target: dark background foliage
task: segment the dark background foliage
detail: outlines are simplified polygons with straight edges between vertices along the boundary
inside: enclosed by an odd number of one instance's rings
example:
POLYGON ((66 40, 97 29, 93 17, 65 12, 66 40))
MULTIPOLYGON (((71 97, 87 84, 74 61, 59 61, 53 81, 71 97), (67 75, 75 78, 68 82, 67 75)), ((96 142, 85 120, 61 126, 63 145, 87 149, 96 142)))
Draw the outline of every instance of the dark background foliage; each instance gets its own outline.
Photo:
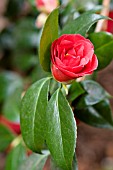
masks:
MULTIPOLYGON (((48 75, 42 69, 39 63, 37 49, 39 45, 41 30, 36 27, 35 23, 38 12, 34 5, 34 0, 5 0, 0 2, 0 114, 5 116, 8 120, 19 123, 19 115, 20 101, 22 92, 26 90, 28 86, 37 80, 48 75)), ((78 130, 77 151, 79 170, 113 170, 113 132, 110 130, 99 129, 91 127, 85 124, 80 122, 78 126, 78 130)), ((113 61, 111 64, 104 69, 98 72, 97 81, 113 96, 113 61)), ((6 149, 11 141, 15 138, 15 134, 13 135, 8 132, 5 134, 8 135, 8 140, 6 140, 6 136, 4 136, 5 129, 1 124, 0 129, 0 135, 2 135, 2 139, 0 136, 0 170, 3 170, 6 162, 6 156, 8 152, 6 149)), ((97 5, 102 3, 102 1, 94 0, 90 1, 90 0, 81 1, 76 0, 76 2, 73 0, 73 2, 76 6, 77 11, 75 17, 84 12, 91 9, 97 5)), ((60 27, 62 28, 64 24, 69 22, 73 15, 73 9, 68 6, 65 10, 61 10, 61 14, 60 27), (69 11, 70 15, 66 15, 69 11)), ((111 105, 113 110, 113 99, 111 99, 111 105)), ((92 27, 90 31, 91 32, 95 29, 92 27)), ((60 2, 66 4, 65 0, 60 2)), ((111 10, 113 8, 111 3, 111 10)), ((17 151, 19 152, 19 147, 17 151)))

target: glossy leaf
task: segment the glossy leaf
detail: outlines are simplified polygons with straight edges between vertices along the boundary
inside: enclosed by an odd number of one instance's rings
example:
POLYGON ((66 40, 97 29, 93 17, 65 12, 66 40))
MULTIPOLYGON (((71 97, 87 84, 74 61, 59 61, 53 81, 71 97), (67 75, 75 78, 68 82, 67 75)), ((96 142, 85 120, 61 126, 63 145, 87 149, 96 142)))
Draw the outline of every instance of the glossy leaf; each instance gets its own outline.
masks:
POLYGON ((41 37, 39 51, 39 56, 40 62, 44 70, 49 72, 50 70, 50 59, 51 45, 54 40, 58 38, 58 9, 56 9, 52 11, 48 17, 44 26, 41 37))
POLYGON ((50 170, 63 170, 57 166, 51 157, 50 158, 50 170))
POLYGON ((49 88, 50 94, 52 97, 52 94, 62 85, 54 79, 51 79, 50 86, 50 90, 49 88))
POLYGON ((78 170, 77 161, 76 154, 75 152, 73 159, 73 170, 78 170))
POLYGON ((64 8, 60 8, 60 14, 61 18, 60 16, 60 23, 59 21, 61 28, 66 24, 72 20, 73 20, 73 16, 77 16, 76 15, 78 16, 79 14, 76 10, 74 5, 75 3, 75 1, 73 5, 72 1, 71 1, 69 2, 68 2, 67 6, 65 3, 67 2, 61 2, 63 7, 64 6, 66 7, 64 8))
POLYGON ((107 19, 107 17, 96 14, 88 13, 87 12, 81 15, 76 19, 72 21, 71 21, 66 25, 64 27, 62 31, 61 30, 61 35, 64 34, 80 34, 84 36, 85 36, 85 35, 93 24, 99 20, 102 19, 107 19))
POLYGON ((101 5, 97 5, 93 8, 91 8, 86 12, 89 13, 100 13, 103 8, 103 6, 101 5))
POLYGON ((18 144, 15 148, 14 147, 8 155, 6 161, 6 166, 5 170, 21 170, 19 168, 20 164, 24 163, 23 162, 26 158, 26 150, 24 146, 21 145, 23 144, 19 144, 19 146, 18 144))
POLYGON ((85 109, 79 110, 75 110, 75 114, 78 119, 84 122, 89 125, 100 128, 104 128, 113 129, 113 120, 111 111, 109 101, 110 100, 106 99, 97 104, 93 106, 86 107, 85 109))
POLYGON ((97 56, 99 62, 98 69, 99 70, 104 68, 112 61, 113 57, 113 35, 107 32, 100 32, 98 33, 94 33, 90 34, 89 38, 92 42, 94 45, 95 49, 95 53, 97 56))
POLYGON ((81 83, 86 93, 86 94, 83 95, 79 100, 76 106, 78 110, 79 109, 92 105, 93 105, 98 103, 108 96, 108 93, 104 90, 105 89, 101 87, 97 82, 90 80, 86 80, 81 83))
MULTIPOLYGON (((54 161, 53 161, 51 157, 50 162, 50 170, 62 170, 62 168, 60 168, 57 166, 56 165, 54 161)), ((76 155, 74 154, 72 166, 72 170, 78 170, 77 162, 76 155)))
POLYGON ((31 156, 26 159, 23 163, 23 164, 20 165, 19 170, 25 170, 27 166, 27 170, 43 170, 43 168, 48 157, 48 154, 46 155, 32 154, 31 156))
POLYGON ((76 0, 76 4, 74 0, 73 0, 74 2, 72 3, 75 3, 76 8, 80 11, 87 11, 92 9, 96 7, 98 3, 98 0, 92 0, 94 1, 88 0, 83 0, 85 1, 81 0, 76 0))
POLYGON ((41 150, 43 147, 44 142, 45 138, 45 128, 46 130, 45 121, 45 112, 47 105, 48 101, 48 97, 49 79, 51 78, 46 78, 42 79, 33 84, 27 91, 24 97, 23 98, 21 108, 21 127, 23 138, 26 144, 29 148, 35 152, 41 152, 41 150))
POLYGON ((85 91, 80 84, 81 83, 75 82, 70 86, 69 91, 68 100, 71 102, 81 95, 85 93, 85 91))
POLYGON ((47 145, 50 151, 54 161, 55 161, 57 166, 62 168, 64 170, 71 170, 72 168, 72 162, 75 148, 76 144, 76 124, 74 118, 73 113, 67 101, 60 90, 58 89, 53 95, 50 100, 48 104, 46 116, 47 121, 46 134, 46 139, 47 145))
POLYGON ((0 151, 4 151, 6 148, 7 150, 7 148, 14 138, 15 136, 8 128, 1 124, 0 125, 0 151))
POLYGON ((82 84, 84 89, 89 95, 86 96, 88 105, 96 104, 98 102, 96 101, 90 101, 92 100, 90 99, 94 97, 95 100, 96 100, 96 99, 100 101, 101 100, 105 98, 105 96, 106 98, 108 94, 100 84, 92 80, 84 80, 86 81, 82 81, 82 83, 80 84, 82 84))

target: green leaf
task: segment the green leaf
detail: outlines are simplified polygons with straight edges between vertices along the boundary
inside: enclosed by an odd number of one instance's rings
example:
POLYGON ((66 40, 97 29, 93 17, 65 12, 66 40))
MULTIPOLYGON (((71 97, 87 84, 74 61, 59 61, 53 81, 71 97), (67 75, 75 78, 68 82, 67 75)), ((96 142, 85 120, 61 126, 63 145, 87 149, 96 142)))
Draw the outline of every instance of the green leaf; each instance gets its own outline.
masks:
POLYGON ((30 53, 32 54, 34 53, 31 53, 32 50, 33 52, 33 48, 37 48, 37 44, 39 44, 39 38, 40 36, 38 31, 35 25, 36 18, 30 17, 25 17, 20 20, 18 20, 14 28, 13 33, 13 38, 15 41, 14 48, 15 46, 14 50, 15 54, 20 55, 24 52, 26 55, 26 52, 29 56, 30 53))
POLYGON ((13 65, 15 66, 20 70, 26 72, 35 67, 36 65, 37 67, 37 55, 27 54, 30 52, 26 53, 26 51, 22 53, 22 50, 20 54, 19 52, 18 55, 16 52, 15 57, 13 60, 13 65))
MULTIPOLYGON (((50 162, 50 170, 63 170, 61 168, 57 167, 55 163, 52 159, 51 157, 50 162)), ((72 170, 78 170, 77 162, 76 155, 74 154, 72 166, 72 170)))
POLYGON ((97 104, 86 108, 81 110, 75 110, 75 114, 78 119, 84 122, 89 125, 100 128, 104 128, 113 129, 113 120, 111 111, 109 101, 108 99, 104 99, 104 100, 97 104))
POLYGON ((93 33, 89 35, 89 39, 91 40, 94 45, 95 49, 95 53, 97 56, 99 64, 98 66, 98 70, 105 68, 112 60, 113 58, 113 35, 107 32, 100 32, 98 33, 93 33))
POLYGON ((22 80, 20 76, 12 72, 6 71, 5 72, 1 72, 0 75, 0 102, 1 102, 6 99, 8 98, 6 97, 10 97, 11 93, 12 94, 19 89, 22 91, 22 87, 23 85, 22 80))
POLYGON ((8 96, 4 103, 2 110, 3 115, 9 120, 15 122, 19 122, 20 120, 20 110, 21 98, 20 91, 17 90, 16 94, 15 91, 12 95, 11 94, 9 98, 8 96))
POLYGON ((65 7, 61 8, 60 9, 60 23, 59 21, 61 28, 66 24, 72 20, 73 20, 73 16, 77 16, 76 15, 78 16, 79 14, 76 10, 74 5, 70 0, 70 3, 69 1, 67 5, 61 2, 63 4, 61 5, 65 7))
POLYGON ((28 0, 28 1, 31 5, 36 6, 35 1, 33 0, 28 0))
POLYGON ((62 85, 54 79, 51 79, 50 86, 50 90, 49 88, 50 94, 52 97, 52 94, 62 85))
POLYGON ((73 159, 73 170, 78 170, 77 161, 76 154, 75 152, 73 159))
POLYGON ((90 9, 90 10, 87 11, 87 13, 100 13, 103 8, 103 6, 101 5, 96 5, 95 7, 90 9))
POLYGON ((45 128, 46 130, 45 121, 45 112, 48 101, 48 97, 49 81, 50 78, 45 78, 43 79, 42 79, 33 84, 27 91, 25 95, 22 100, 21 111, 20 122, 21 120, 21 129, 24 141, 29 148, 35 152, 41 152, 42 147, 43 148, 45 138, 45 128))
POLYGON ((69 90, 68 100, 71 102, 81 95, 82 94, 86 93, 85 92, 85 91, 80 84, 81 83, 79 83, 75 81, 70 87, 69 90))
POLYGON ((76 4, 75 1, 73 0, 74 2, 73 2, 75 5, 76 9, 78 9, 80 11, 87 11, 92 9, 96 7, 98 3, 98 0, 92 0, 94 1, 90 0, 83 0, 85 1, 81 0, 76 0, 76 4))
POLYGON ((31 72, 29 76, 29 77, 32 81, 33 82, 37 81, 45 77, 51 76, 50 75, 50 73, 49 72, 45 72, 42 68, 39 62, 39 58, 38 57, 36 64, 35 62, 36 65, 32 71, 31 72))
POLYGON ((43 170, 44 165, 48 157, 48 154, 46 155, 32 154, 29 158, 24 161, 24 163, 20 165, 19 170, 25 170, 27 166, 27 170, 43 170))
POLYGON ((76 106, 78 110, 79 109, 92 105, 93 105, 98 103, 108 96, 108 94, 97 82, 90 80, 86 80, 81 83, 84 89, 87 94, 84 94, 79 100, 76 106))
POLYGON ((50 170, 63 170, 57 166, 51 157, 50 158, 50 170))
POLYGON ((0 124, 0 152, 6 150, 4 149, 8 149, 7 148, 14 138, 15 136, 9 129, 4 126, 5 125, 0 124))
POLYGON ((50 59, 51 45, 54 40, 58 38, 58 7, 57 9, 53 10, 48 17, 44 26, 41 37, 39 51, 39 56, 40 62, 42 66, 45 71, 50 71, 50 59))
POLYGON ((8 155, 6 161, 6 165, 5 170, 20 170, 19 167, 22 162, 23 164, 23 162, 26 158, 26 150, 24 146, 21 145, 23 144, 21 144, 17 145, 14 149, 13 147, 13 151, 12 149, 11 151, 8 155))
POLYGON ((84 36, 85 36, 85 35, 93 24, 99 20, 102 19, 108 19, 107 17, 96 14, 87 13, 87 12, 81 15, 76 19, 72 21, 71 21, 66 25, 64 27, 62 31, 61 30, 61 35, 64 34, 80 34, 84 36))
POLYGON ((8 72, 8 71, 6 72, 2 72, 0 75, 0 102, 3 102, 2 111, 2 112, 6 118, 10 120, 10 121, 19 122, 20 118, 19 113, 20 115, 20 109, 21 95, 23 88, 23 82, 20 76, 12 72, 8 72))
POLYGON ((53 95, 50 100, 48 104, 46 115, 47 122, 46 129, 46 139, 47 145, 55 162, 57 166, 62 168, 64 170, 71 170, 72 168, 72 162, 75 148, 76 144, 76 134, 77 136, 76 128, 76 124, 74 118, 73 113, 69 105, 69 104, 63 95, 61 91, 61 90, 58 89, 53 95))

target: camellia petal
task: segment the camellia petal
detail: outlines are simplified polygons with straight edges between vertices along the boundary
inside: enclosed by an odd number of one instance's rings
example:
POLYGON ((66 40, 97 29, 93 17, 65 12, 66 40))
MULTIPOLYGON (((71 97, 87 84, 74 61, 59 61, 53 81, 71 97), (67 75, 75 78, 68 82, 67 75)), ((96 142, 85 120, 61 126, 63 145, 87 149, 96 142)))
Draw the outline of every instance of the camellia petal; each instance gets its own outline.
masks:
POLYGON ((91 61, 87 64, 83 72, 86 73, 88 73, 96 69, 98 64, 98 61, 96 55, 94 54, 91 61))
POLYGON ((65 34, 63 35, 52 43, 51 50, 51 58, 52 66, 51 68, 53 76, 57 81, 67 83, 76 78, 84 76, 88 74, 92 74, 95 69, 96 69, 98 65, 98 61, 96 56, 94 53, 94 47, 90 40, 89 40, 78 34, 69 34, 67 35, 65 34))
MULTIPOLYGON (((59 68, 59 70, 61 70, 62 72, 64 72, 65 75, 65 71, 68 71, 69 72, 70 71, 72 75, 72 73, 75 73, 75 72, 77 73, 80 72, 84 68, 84 66, 80 66, 80 65, 79 66, 71 67, 71 65, 68 66, 65 65, 65 66, 63 62, 61 62, 61 60, 59 58, 54 59, 56 60, 55 64, 57 68, 59 68)), ((73 74, 73 77, 75 77, 75 75, 73 74)), ((70 74, 70 73, 69 73, 70 74)))
POLYGON ((51 68, 53 76, 56 80, 60 82, 65 82, 63 83, 68 82, 73 79, 71 78, 73 77, 70 77, 66 75, 63 73, 62 74, 62 70, 61 72, 53 63, 52 68, 52 70, 51 68))
POLYGON ((35 2, 36 6, 39 11, 49 13, 58 6, 59 3, 58 0, 35 0, 35 2))

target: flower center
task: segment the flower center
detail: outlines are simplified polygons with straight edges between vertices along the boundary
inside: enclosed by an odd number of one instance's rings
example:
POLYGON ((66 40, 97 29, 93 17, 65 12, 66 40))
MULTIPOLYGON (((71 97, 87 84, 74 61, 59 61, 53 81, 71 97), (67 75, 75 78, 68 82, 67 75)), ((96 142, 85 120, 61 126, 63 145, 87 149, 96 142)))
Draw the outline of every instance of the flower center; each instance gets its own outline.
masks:
POLYGON ((69 56, 68 52, 65 56, 65 57, 69 56))

